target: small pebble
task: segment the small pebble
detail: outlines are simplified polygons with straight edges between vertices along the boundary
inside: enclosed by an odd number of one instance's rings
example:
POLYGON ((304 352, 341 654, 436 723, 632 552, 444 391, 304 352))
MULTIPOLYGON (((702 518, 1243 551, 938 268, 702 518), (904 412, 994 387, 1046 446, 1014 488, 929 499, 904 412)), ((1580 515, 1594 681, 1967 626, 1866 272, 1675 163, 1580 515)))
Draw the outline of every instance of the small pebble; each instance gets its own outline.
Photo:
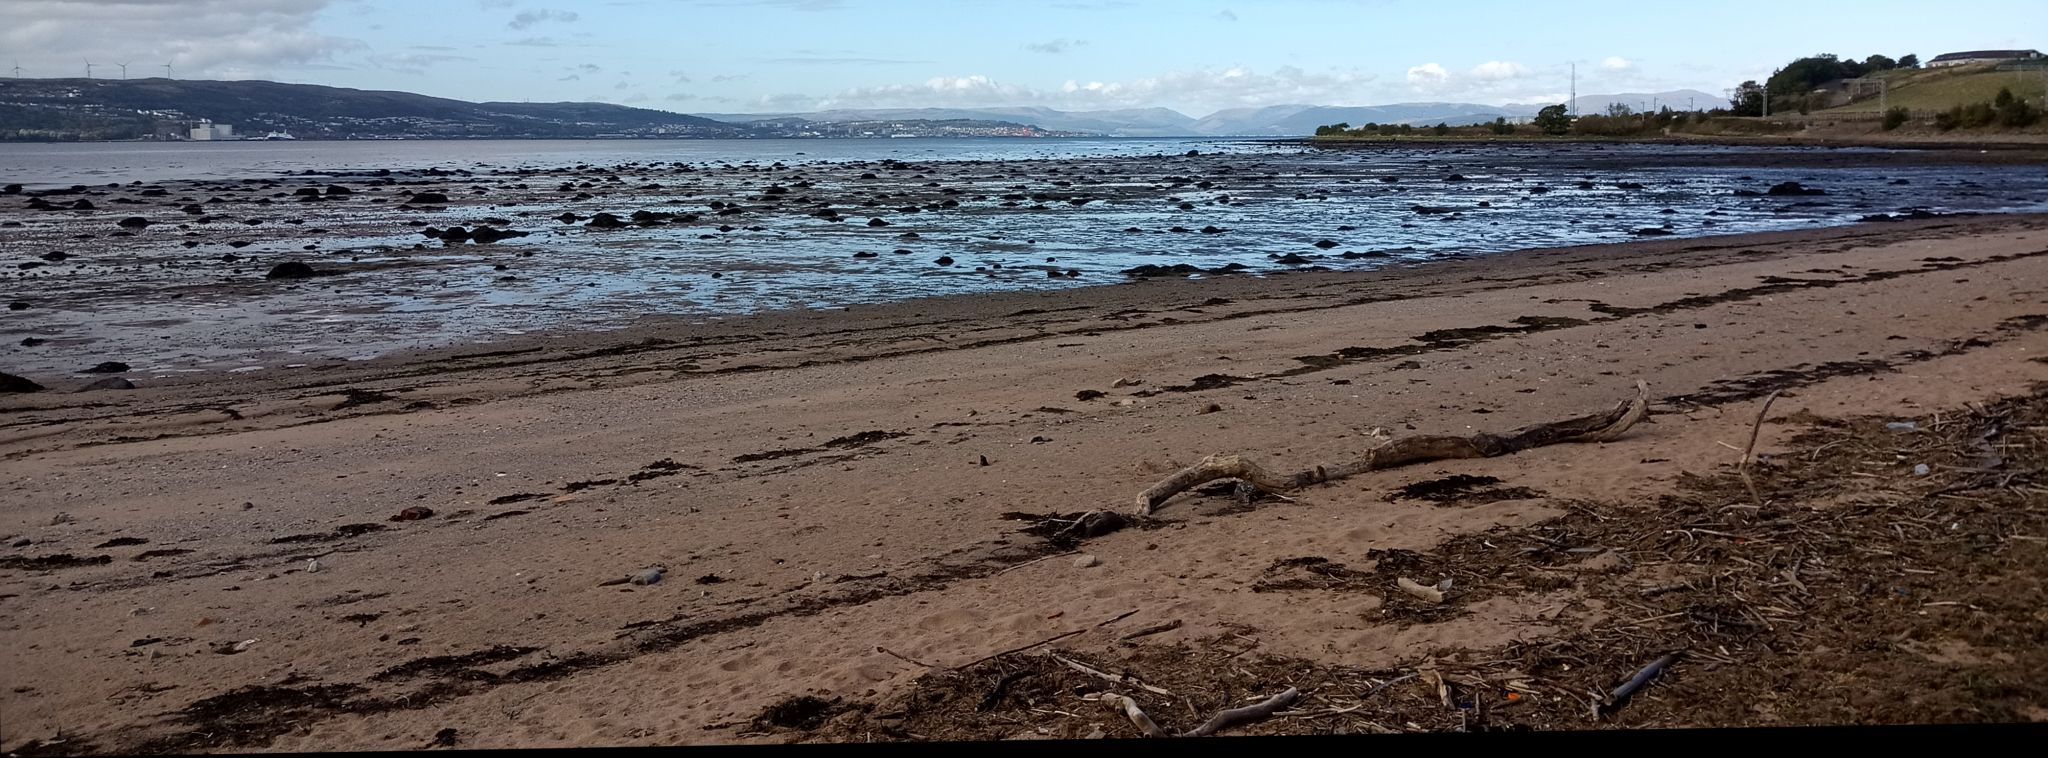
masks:
POLYGON ((1097 566, 1101 563, 1100 559, 1093 555, 1084 554, 1075 558, 1073 564, 1075 568, 1085 569, 1097 566))

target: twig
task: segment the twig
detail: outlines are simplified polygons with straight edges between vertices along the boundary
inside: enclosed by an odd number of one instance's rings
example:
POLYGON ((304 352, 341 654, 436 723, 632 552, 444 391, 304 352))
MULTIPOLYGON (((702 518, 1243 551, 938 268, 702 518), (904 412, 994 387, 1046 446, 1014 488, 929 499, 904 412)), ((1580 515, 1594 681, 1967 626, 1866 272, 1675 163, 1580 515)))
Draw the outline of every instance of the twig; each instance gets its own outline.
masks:
POLYGON ((1182 620, 1176 619, 1171 621, 1143 628, 1120 637, 1118 642, 1127 642, 1138 638, 1166 632, 1180 628, 1183 624, 1182 620))
POLYGON ((1755 419, 1747 445, 1743 450, 1741 459, 1738 465, 1738 471, 1750 494, 1761 508, 1764 504, 1764 500, 1748 471, 1760 433, 1761 426, 1771 406, 1783 390, 1774 390, 1765 399, 1755 419))
POLYGON ((1044 556, 1003 568, 989 576, 998 576, 1014 570, 1056 558, 1074 555, 1080 552, 1076 551, 1070 551, 1044 556))
POLYGON ((1084 633, 1093 629, 1111 624, 1138 613, 1142 609, 1133 609, 1091 627, 1073 630, 1026 645, 996 653, 954 668, 968 668, 993 659, 1039 647, 1054 642, 1084 633))
POLYGON ((1055 660, 1075 670, 1085 674, 1120 684, 1137 687, 1153 693, 1168 697, 1179 697, 1170 691, 1144 683, 1132 677, 1108 673, 1085 665, 1067 658, 1055 654, 1051 656, 1055 660))
POLYGON ((884 647, 876 646, 876 651, 890 656, 911 664, 927 668, 940 668, 931 664, 925 663, 896 652, 890 650, 884 647))
POLYGON ((1284 691, 1255 705, 1221 711, 1204 724, 1182 735, 1186 737, 1210 736, 1220 731, 1240 724, 1253 723, 1271 718, 1273 714, 1295 703, 1300 697, 1299 689, 1290 687, 1284 691))

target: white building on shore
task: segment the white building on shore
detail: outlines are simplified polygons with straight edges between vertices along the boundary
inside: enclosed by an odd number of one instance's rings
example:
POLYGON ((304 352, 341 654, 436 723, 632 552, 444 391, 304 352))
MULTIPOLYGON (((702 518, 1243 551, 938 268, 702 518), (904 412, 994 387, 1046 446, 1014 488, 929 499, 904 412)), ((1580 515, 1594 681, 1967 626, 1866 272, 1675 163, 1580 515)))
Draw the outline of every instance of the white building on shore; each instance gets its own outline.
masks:
POLYGON ((217 124, 207 120, 201 120, 196 126, 191 129, 190 139, 194 141, 209 141, 230 140, 234 139, 233 128, 230 124, 217 124))

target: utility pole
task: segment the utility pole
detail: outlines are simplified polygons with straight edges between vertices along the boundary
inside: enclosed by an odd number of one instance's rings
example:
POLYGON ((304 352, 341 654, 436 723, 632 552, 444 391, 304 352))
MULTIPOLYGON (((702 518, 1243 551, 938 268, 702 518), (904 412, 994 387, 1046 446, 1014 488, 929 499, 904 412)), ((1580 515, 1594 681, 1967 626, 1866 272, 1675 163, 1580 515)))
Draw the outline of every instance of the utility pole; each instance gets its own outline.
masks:
POLYGON ((1770 93, 1768 85, 1768 79, 1763 85, 1762 117, 1768 118, 1769 114, 1770 98, 1770 93))

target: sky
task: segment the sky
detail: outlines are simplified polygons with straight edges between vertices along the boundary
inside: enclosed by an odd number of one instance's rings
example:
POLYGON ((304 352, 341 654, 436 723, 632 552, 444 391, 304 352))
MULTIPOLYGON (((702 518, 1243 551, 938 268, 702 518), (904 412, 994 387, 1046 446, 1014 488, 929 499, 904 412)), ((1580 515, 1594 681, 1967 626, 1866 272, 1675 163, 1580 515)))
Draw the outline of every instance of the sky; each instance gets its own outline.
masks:
POLYGON ((1282 104, 1369 105, 1405 102, 1552 103, 1564 100, 1575 64, 1581 95, 1695 89, 1717 94, 1801 55, 1933 54, 1983 48, 2048 48, 2048 3, 2043 0, 1959 0, 1933 5, 1924 0, 1647 2, 1468 0, 1447 3, 1388 0, 404 0, 0 0, 0 67, 17 66, 26 77, 81 76, 88 60, 102 78, 158 76, 219 79, 256 79, 411 92, 476 101, 598 101, 689 113, 796 112, 831 108, 1037 106, 1071 110, 1165 107, 1198 117, 1217 110, 1282 104))

